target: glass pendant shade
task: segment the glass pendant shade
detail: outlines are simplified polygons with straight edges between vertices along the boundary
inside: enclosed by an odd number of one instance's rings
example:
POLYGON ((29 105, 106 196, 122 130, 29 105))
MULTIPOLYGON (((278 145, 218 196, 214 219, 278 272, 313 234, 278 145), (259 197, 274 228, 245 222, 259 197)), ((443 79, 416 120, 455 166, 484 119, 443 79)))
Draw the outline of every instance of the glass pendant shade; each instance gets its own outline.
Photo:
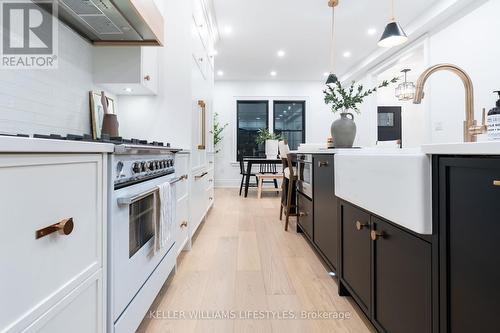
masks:
POLYGON ((409 101, 414 99, 416 91, 416 88, 413 82, 408 82, 407 79, 407 73, 411 70, 407 69, 406 69, 402 71, 405 75, 405 81, 397 86, 396 91, 396 97, 401 101, 409 101))
POLYGON ((406 34, 398 22, 394 21, 390 21, 387 25, 378 43, 379 47, 392 47, 400 45, 406 42, 408 38, 406 34))

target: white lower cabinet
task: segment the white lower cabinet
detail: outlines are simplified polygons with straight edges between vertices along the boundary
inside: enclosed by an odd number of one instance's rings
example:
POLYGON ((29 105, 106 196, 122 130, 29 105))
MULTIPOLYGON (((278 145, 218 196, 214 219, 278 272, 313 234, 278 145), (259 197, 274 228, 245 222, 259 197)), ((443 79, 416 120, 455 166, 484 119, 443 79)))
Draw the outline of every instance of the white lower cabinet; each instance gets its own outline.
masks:
POLYGON ((177 153, 175 158, 176 172, 178 176, 188 175, 188 178, 181 181, 176 184, 176 198, 177 202, 176 209, 176 226, 177 230, 176 237, 176 244, 177 254, 181 252, 184 249, 190 249, 191 244, 190 241, 190 235, 189 231, 190 219, 189 204, 190 200, 189 181, 190 181, 189 177, 190 153, 177 153))
POLYGON ((2 187, 0 194, 0 222, 3 238, 0 244, 1 279, 0 286, 0 332, 63 332, 69 330, 73 332, 105 332, 105 273, 106 243, 105 205, 106 161, 103 154, 39 154, 21 155, 0 154, 0 183, 2 187), (46 228, 65 220, 65 235, 56 227, 46 228))

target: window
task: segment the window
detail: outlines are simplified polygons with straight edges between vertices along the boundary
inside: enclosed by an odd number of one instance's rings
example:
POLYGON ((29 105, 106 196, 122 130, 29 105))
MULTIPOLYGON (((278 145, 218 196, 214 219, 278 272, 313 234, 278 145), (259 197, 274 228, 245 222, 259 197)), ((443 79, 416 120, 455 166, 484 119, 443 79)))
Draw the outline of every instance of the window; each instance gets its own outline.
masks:
POLYGON ((268 121, 269 111, 269 105, 268 101, 237 101, 237 157, 239 158, 243 156, 265 156, 265 149, 262 144, 259 148, 256 142, 256 139, 259 129, 268 129, 269 125, 268 121))
POLYGON ((274 133, 283 135, 281 136, 286 139, 291 150, 296 150, 300 144, 305 142, 305 101, 274 101, 274 133))

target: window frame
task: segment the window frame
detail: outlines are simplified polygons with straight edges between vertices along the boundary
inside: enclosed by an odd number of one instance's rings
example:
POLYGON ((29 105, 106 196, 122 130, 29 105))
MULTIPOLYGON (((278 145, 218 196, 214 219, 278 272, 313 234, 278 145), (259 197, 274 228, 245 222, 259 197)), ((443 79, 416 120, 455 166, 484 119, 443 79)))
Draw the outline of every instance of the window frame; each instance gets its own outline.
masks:
MULTIPOLYGON (((236 150, 235 148, 236 159, 238 159, 238 151, 240 138, 239 135, 239 111, 240 111, 239 107, 240 103, 251 104, 260 104, 265 103, 266 105, 266 126, 267 130, 270 130, 270 124, 269 120, 270 112, 269 108, 270 100, 258 99, 260 100, 241 100, 237 99, 236 102, 236 150)), ((274 114, 274 110, 273 108, 273 112, 274 114)))
MULTIPOLYGON (((302 105, 302 142, 305 143, 306 133, 306 101, 304 100, 273 100, 273 110, 272 114, 273 120, 273 132, 276 132, 276 117, 275 113, 276 109, 276 104, 286 104, 301 103, 302 105)), ((290 132, 298 132, 298 130, 290 130, 290 132)))

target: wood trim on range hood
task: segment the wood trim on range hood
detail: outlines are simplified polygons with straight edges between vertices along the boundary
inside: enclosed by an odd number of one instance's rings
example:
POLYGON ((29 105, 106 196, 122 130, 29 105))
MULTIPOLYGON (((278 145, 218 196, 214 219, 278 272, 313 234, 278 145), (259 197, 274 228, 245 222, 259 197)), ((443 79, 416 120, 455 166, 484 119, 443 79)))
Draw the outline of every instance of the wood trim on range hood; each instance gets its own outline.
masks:
MULTIPOLYGON (((76 32, 95 45, 112 46, 134 45, 155 46, 163 46, 164 42, 164 20, 160 11, 153 0, 102 0, 90 2, 80 2, 80 0, 59 0, 58 15, 59 20, 63 22, 76 32)), ((44 3, 39 3, 40 7, 44 7, 44 3)))

